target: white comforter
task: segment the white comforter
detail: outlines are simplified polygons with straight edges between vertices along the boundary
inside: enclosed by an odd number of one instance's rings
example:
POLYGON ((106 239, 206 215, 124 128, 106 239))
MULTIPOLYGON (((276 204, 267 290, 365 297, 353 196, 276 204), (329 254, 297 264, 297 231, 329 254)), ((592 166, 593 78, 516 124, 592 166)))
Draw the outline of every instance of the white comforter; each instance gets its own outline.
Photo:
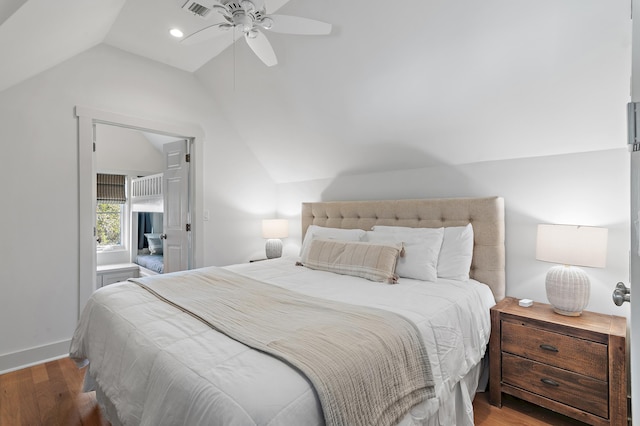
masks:
MULTIPOLYGON (((270 356, 251 349, 215 331, 189 315, 161 301, 136 284, 122 283, 105 287, 94 293, 83 312, 71 345, 71 356, 80 364, 89 360, 89 372, 117 410, 119 419, 112 419, 126 425, 321 425, 323 421, 319 403, 310 382, 296 370, 270 356)), ((443 400, 450 397, 454 386, 483 358, 490 331, 489 309, 494 303, 490 288, 476 281, 462 282, 443 280, 433 283, 402 279, 395 286, 296 266, 294 257, 227 267, 235 272, 311 295, 344 302, 382 308, 401 314, 415 322, 424 338, 436 383, 437 399, 427 404, 428 411, 437 411, 443 400)), ((457 420, 458 424, 473 424, 472 413, 470 418, 457 420)), ((446 413, 440 413, 440 423, 447 424, 446 413)))

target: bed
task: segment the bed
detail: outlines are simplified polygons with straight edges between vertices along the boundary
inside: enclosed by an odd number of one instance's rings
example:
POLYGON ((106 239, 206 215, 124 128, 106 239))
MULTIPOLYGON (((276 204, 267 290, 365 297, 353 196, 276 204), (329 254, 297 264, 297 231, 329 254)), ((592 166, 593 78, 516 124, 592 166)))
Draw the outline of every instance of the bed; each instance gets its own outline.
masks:
POLYGON ((151 175, 145 176, 132 179, 131 186, 131 199, 132 211, 153 212, 161 213, 164 211, 163 190, 163 173, 159 173, 151 175))
POLYGON ((146 276, 163 273, 164 269, 163 246, 160 236, 163 228, 164 201, 163 190, 163 173, 133 178, 131 184, 131 207, 133 214, 133 224, 134 246, 137 246, 137 251, 132 254, 132 262, 140 265, 141 276, 146 276))
POLYGON ((164 259, 162 254, 148 254, 140 253, 136 256, 135 263, 143 268, 147 275, 153 275, 153 273, 162 274, 164 269, 164 259))
MULTIPOLYGON (((414 406, 413 415, 423 416, 425 425, 473 425, 472 400, 479 382, 490 331, 489 309, 505 293, 503 200, 498 197, 417 200, 303 203, 301 221, 304 240, 302 258, 285 258, 157 276, 141 283, 128 282, 109 286, 95 292, 83 312, 72 341, 70 355, 80 366, 89 365, 85 380, 85 391, 94 388, 103 411, 113 425, 124 424, 316 425, 341 423, 328 412, 326 391, 320 392, 315 374, 309 374, 288 358, 268 353, 258 344, 253 348, 224 334, 226 324, 214 329, 204 320, 186 312, 179 304, 170 304, 144 286, 160 284, 180 292, 182 281, 211 274, 231 275, 278 292, 355 309, 370 309, 411 324, 426 355, 423 359, 430 374, 429 396, 405 406, 390 424, 412 425, 408 406, 414 406), (468 279, 439 278, 430 281, 394 275, 394 285, 314 267, 315 254, 325 245, 333 247, 342 244, 349 249, 375 246, 385 250, 392 244, 348 242, 333 238, 310 237, 309 229, 334 229, 379 232, 384 229, 417 228, 453 230, 467 228, 470 223, 473 234, 468 279)), ((366 396, 376 386, 372 383, 361 381, 361 393, 366 396)), ((408 237, 401 236, 407 260, 412 249, 408 237)), ((263 324, 278 323, 270 317, 263 324)), ((343 348, 330 348, 339 354, 343 348)))

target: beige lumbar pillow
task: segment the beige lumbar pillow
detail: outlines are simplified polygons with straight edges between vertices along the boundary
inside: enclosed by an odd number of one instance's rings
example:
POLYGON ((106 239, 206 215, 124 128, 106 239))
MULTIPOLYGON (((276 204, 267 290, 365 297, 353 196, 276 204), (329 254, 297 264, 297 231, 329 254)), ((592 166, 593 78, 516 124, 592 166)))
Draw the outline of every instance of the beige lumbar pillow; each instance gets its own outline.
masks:
POLYGON ((351 242, 317 238, 312 240, 308 250, 303 255, 301 261, 302 265, 313 269, 360 277, 379 282, 396 283, 398 278, 395 271, 397 261, 403 252, 403 243, 385 243, 351 242))

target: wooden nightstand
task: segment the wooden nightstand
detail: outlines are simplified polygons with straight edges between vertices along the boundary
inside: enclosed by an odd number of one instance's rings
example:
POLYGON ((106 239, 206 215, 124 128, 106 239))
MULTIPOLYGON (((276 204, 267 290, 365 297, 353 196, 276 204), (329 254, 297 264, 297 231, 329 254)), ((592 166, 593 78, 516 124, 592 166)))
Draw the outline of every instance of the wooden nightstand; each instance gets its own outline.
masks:
POLYGON ((527 308, 519 306, 516 298, 506 298, 491 309, 490 372, 490 403, 501 407, 503 392, 593 425, 627 425, 626 322, 626 318, 583 311, 580 317, 561 316, 553 311, 550 305, 539 303, 527 308))

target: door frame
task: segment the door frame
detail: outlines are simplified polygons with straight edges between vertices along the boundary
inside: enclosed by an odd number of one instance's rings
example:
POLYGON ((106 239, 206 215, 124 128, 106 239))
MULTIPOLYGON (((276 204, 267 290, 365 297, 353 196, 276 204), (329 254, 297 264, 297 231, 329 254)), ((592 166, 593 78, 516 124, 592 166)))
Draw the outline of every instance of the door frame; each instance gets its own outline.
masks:
POLYGON ((203 226, 202 210, 203 212, 203 195, 202 158, 204 135, 202 128, 196 124, 175 124, 134 117, 77 105, 75 109, 75 115, 78 119, 78 189, 79 193, 78 216, 78 255, 79 259, 78 282, 78 317, 92 293, 96 290, 96 255, 94 234, 96 189, 96 169, 94 151, 94 128, 96 124, 103 124, 162 134, 191 140, 190 182, 194 183, 190 186, 191 212, 192 261, 193 268, 203 266, 202 240, 203 226))
MULTIPOLYGON (((630 342, 628 343, 630 355, 631 409, 632 417, 637 417, 633 424, 638 425, 640 414, 640 360, 637 356, 640 351, 640 277, 633 276, 631 272, 633 268, 634 257, 637 257, 638 253, 632 253, 637 244, 633 240, 633 235, 631 228, 629 232, 631 241, 630 243, 631 251, 629 259, 630 263, 630 270, 629 285, 632 295, 630 303, 629 336, 630 342)), ((632 53, 631 76, 631 102, 640 102, 640 0, 631 0, 631 10, 632 40, 631 49, 632 53)), ((634 212, 630 212, 630 226, 634 227, 634 212)), ((631 200, 636 196, 633 192, 629 194, 631 200)), ((634 206, 632 200, 629 207, 634 206)), ((632 169, 629 176, 633 177, 632 169)), ((633 190, 633 183, 631 183, 631 191, 633 190)), ((632 163, 630 158, 630 168, 632 163)))

